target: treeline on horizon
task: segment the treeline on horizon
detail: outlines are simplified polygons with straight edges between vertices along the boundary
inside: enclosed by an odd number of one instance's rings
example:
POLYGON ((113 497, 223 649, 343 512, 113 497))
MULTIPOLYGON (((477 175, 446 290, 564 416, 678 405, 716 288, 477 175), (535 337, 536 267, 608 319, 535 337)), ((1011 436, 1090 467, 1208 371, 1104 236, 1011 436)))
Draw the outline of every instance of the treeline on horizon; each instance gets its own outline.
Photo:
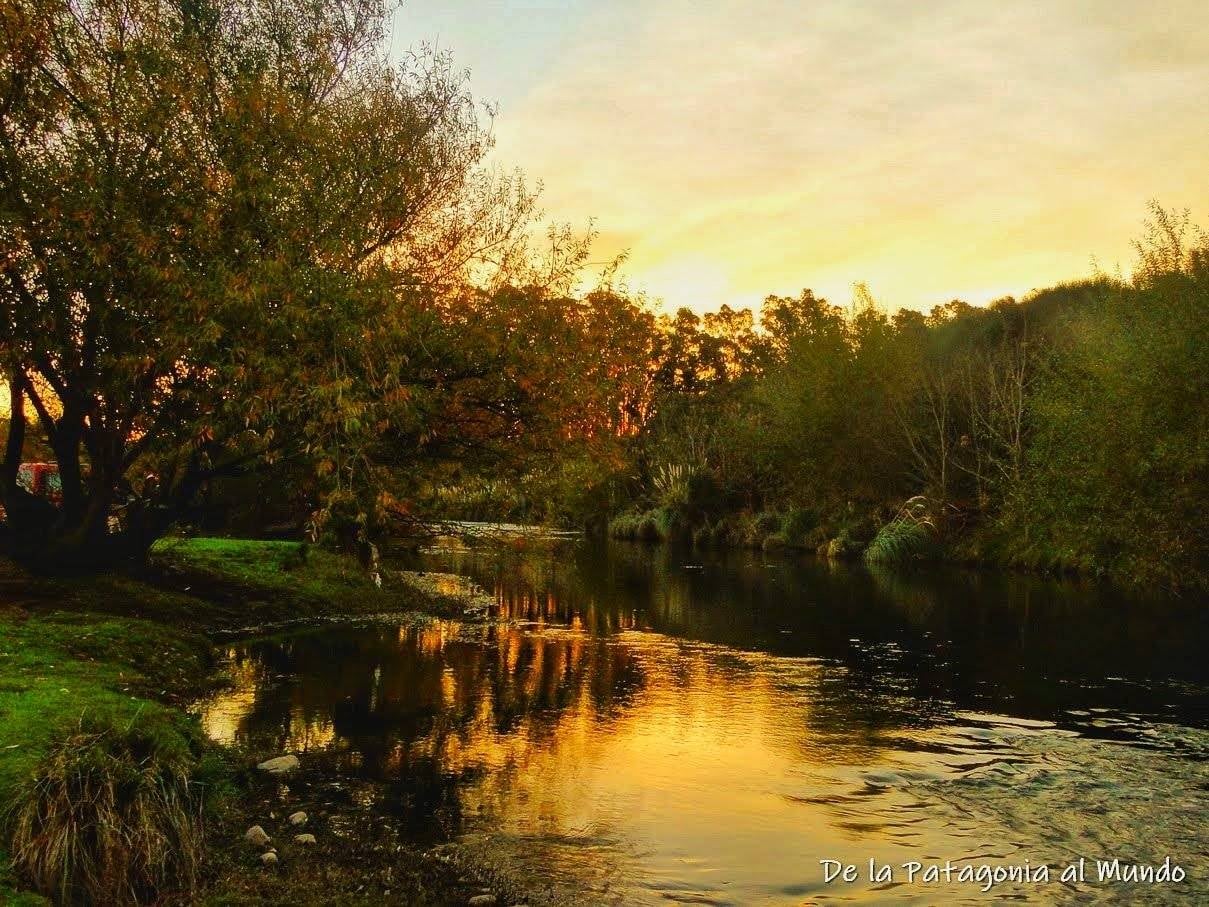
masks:
POLYGON ((303 535, 347 548, 380 534, 407 532, 431 517, 515 518, 702 544, 780 546, 896 561, 943 556, 1082 570, 1169 589, 1205 585, 1205 358, 1209 244, 1187 218, 1156 208, 1131 279, 1098 278, 979 308, 955 302, 928 313, 883 311, 863 290, 843 309, 812 296, 770 297, 759 310, 661 316, 607 272, 585 281, 590 236, 538 224, 537 196, 519 175, 488 167, 492 129, 447 53, 390 58, 385 3, 335 0, 51 0, 0 5, 0 359, 8 400, 0 476, 1 538, 10 554, 42 570, 102 569, 142 559, 158 537, 180 530, 303 535), (53 502, 24 488, 20 464, 45 458, 56 462, 62 494, 53 502))
POLYGON ((699 547, 801 548, 826 556, 894 562, 941 558, 1087 573, 1162 589, 1203 588, 1209 568, 1206 393, 1209 385, 1209 241, 1184 215, 1154 205, 1138 250, 1137 272, 1128 280, 1101 275, 977 307, 955 300, 926 314, 905 309, 890 315, 858 284, 851 306, 839 307, 804 291, 797 297, 768 296, 758 313, 726 308, 700 317, 687 309, 652 319, 635 303, 629 318, 640 328, 629 341, 643 380, 630 427, 606 456, 580 455, 504 483, 485 478, 439 489, 437 514, 595 525, 607 514, 609 534, 622 539, 691 543, 699 547))

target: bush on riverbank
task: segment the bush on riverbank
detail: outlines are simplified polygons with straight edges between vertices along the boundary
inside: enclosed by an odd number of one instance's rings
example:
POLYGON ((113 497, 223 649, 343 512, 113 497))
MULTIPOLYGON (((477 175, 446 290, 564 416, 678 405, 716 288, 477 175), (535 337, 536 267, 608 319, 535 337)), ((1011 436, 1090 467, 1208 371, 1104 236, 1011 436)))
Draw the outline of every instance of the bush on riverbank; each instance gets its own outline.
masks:
POLYGON ((923 532, 905 527, 887 528, 868 554, 877 563, 931 557, 1106 576, 1121 584, 1195 595, 1209 588, 1209 420, 1209 235, 1185 214, 1152 205, 1131 278, 1099 274, 977 307, 955 299, 926 312, 888 310, 859 287, 850 309, 829 303, 805 289, 797 297, 767 297, 759 310, 721 311, 703 318, 685 308, 658 327, 650 419, 640 426, 628 449, 632 465, 609 499, 613 507, 683 504, 698 547, 804 548, 832 558, 859 556, 902 501, 926 495, 935 520, 932 535, 944 548, 928 550, 923 532), (774 508, 784 516, 781 527, 762 524, 757 515, 774 508), (689 477, 710 493, 690 496, 689 477))
POLYGON ((34 904, 40 901, 15 889, 33 887, 63 903, 145 903, 188 890, 197 883, 203 859, 202 819, 221 792, 230 795, 231 757, 204 741, 194 721, 175 706, 202 693, 215 660, 212 646, 202 631, 238 628, 335 613, 454 608, 442 595, 417 589, 392 573, 380 591, 354 559, 289 543, 203 538, 160 543, 146 577, 117 574, 81 579, 35 577, 11 562, 0 560, 0 598, 16 603, 0 610, 0 804, 0 901, 34 904))
POLYGON ((0 716, 4 717, 0 756, 0 800, 8 805, 0 819, 0 831, 15 874, 25 884, 64 903, 127 903, 192 886, 201 852, 198 797, 188 782, 202 751, 201 739, 189 718, 150 697, 191 695, 211 666, 210 645, 193 633, 144 620, 85 614, 56 613, 0 622, 0 716))
POLYGON ((939 553, 932 531, 925 525, 902 520, 894 520, 882 527, 864 552, 863 557, 868 563, 901 564, 932 559, 939 553))
POLYGON ((690 544, 699 549, 737 549, 773 551, 822 549, 819 553, 828 554, 828 542, 838 538, 832 557, 851 557, 859 555, 872 533, 870 520, 853 521, 846 515, 829 519, 825 525, 814 511, 796 507, 783 513, 767 511, 726 514, 713 521, 705 518, 695 523, 675 508, 661 507, 646 511, 629 511, 618 515, 609 522, 608 533, 611 538, 628 541, 690 544), (836 527, 830 533, 827 526, 836 527))
POLYGON ((193 890, 203 854, 200 796, 190 780, 197 763, 197 747, 170 718, 162 722, 142 720, 121 727, 93 714, 81 723, 81 730, 57 743, 17 796, 9 821, 13 867, 38 890, 63 903, 107 904, 151 901, 166 892, 193 890))

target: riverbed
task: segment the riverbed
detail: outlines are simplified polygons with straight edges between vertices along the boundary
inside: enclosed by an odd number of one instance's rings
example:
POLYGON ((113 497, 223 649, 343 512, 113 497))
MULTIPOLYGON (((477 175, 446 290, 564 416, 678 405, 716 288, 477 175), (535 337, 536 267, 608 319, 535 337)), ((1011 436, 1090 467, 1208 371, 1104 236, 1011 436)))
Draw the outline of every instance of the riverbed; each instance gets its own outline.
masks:
POLYGON ((441 546, 414 556, 403 567, 469 577, 495 602, 486 621, 385 622, 307 630, 229 647, 231 685, 201 706, 203 726, 215 739, 302 754, 304 762, 365 792, 363 804, 424 842, 450 849, 534 891, 534 898, 577 903, 799 904, 824 902, 981 903, 991 899, 1092 903, 1205 903, 1209 897, 1209 611, 1197 602, 1125 598, 1102 586, 1018 575, 931 568, 902 572, 754 553, 711 556, 665 547, 509 536, 441 546), (1098 878, 1100 860, 1177 869, 1184 879, 1134 882, 1098 878))

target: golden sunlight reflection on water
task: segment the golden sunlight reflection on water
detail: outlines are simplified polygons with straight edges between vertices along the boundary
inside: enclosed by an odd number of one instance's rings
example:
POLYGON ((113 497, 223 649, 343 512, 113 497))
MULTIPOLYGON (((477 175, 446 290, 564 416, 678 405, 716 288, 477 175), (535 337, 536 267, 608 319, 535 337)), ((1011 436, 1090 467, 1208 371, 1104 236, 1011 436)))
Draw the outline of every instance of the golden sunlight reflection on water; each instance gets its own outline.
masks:
MULTIPOLYGON (((1168 853, 1202 860, 1208 763, 1183 757, 1189 745, 1209 753, 1205 732, 1179 728, 1179 747, 1138 748, 1083 735, 1056 722, 962 710, 939 693, 923 698, 895 673, 895 648, 885 648, 885 674, 873 680, 834 658, 790 657, 671 636, 648 629, 639 609, 613 608, 566 617, 553 593, 496 589, 502 623, 484 626, 440 620, 423 626, 338 628, 234 647, 229 654, 232 685, 203 705, 201 723, 211 738, 321 756, 334 770, 380 781, 385 792, 398 779, 452 790, 456 820, 448 830, 472 856, 520 877, 552 882, 579 898, 600 902, 803 903, 821 897, 934 902, 983 898, 977 887, 823 886, 820 859, 900 864, 908 859, 1057 862, 1109 854, 1159 861, 1168 853)), ((1089 889, 1064 889, 1055 882, 1047 887, 1000 885, 994 893, 1056 899, 1097 895, 1089 889)), ((1171 729, 1132 723, 1160 741, 1171 729)))

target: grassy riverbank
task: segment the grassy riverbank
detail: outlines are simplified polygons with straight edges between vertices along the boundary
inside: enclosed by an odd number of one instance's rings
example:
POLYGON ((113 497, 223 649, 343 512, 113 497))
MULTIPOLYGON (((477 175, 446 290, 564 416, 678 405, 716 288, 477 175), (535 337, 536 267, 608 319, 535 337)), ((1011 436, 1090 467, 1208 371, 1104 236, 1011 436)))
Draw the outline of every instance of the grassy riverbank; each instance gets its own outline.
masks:
POLYGON ((611 538, 627 541, 689 545, 700 550, 762 550, 766 552, 802 552, 830 559, 892 565, 928 562, 1106 579, 1125 590, 1156 589, 1187 595, 1201 594, 1209 588, 1209 574, 1202 563, 1172 572, 1126 547, 1089 549, 1085 546, 1057 542, 1052 536, 963 513, 945 514, 929 507, 924 498, 913 498, 898 506, 835 507, 818 511, 803 508, 725 513, 708 516, 665 506, 628 510, 610 519, 606 531, 611 538))
MULTIPOLYGON (((380 590, 351 559, 291 543, 194 539, 161 543, 145 572, 78 579, 47 579, 29 575, 9 562, 0 563, 0 801, 6 804, 0 841, 0 900, 37 903, 37 897, 17 894, 22 888, 37 889, 59 901, 109 903, 157 898, 225 904, 307 902, 321 889, 328 903, 357 902, 370 894, 371 859, 325 861, 322 849, 294 862, 283 847, 281 863, 269 870, 241 840, 243 829, 257 821, 267 784, 250 767, 265 755, 222 749, 205 740, 184 707, 214 683, 213 632, 249 630, 338 614, 456 610, 457 603, 418 589, 404 575, 388 573, 380 590)), ((432 904, 466 896, 453 868, 404 849, 392 855, 394 893, 407 900, 432 904)))
POLYGON ((661 507, 646 511, 628 511, 612 519, 608 525, 609 536, 620 540, 690 544, 699 549, 749 549, 769 551, 803 550, 832 559, 864 559, 871 562, 904 564, 915 561, 947 559, 972 560, 969 552, 955 544, 946 549, 940 542, 940 533, 924 508, 917 501, 909 503, 891 516, 874 512, 866 513, 850 508, 823 515, 811 510, 794 508, 783 511, 742 512, 709 518, 690 516, 674 508, 661 507))

